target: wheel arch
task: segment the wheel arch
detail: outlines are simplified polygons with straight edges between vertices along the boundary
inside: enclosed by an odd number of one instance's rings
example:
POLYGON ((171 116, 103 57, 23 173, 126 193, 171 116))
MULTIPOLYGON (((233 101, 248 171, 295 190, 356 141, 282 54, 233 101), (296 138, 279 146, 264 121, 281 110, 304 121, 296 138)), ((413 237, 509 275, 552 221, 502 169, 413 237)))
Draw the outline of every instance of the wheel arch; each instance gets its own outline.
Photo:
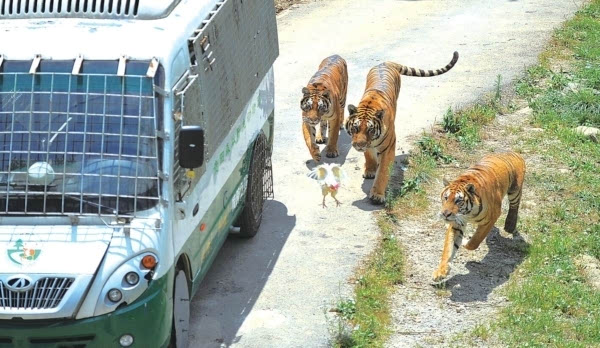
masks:
POLYGON ((192 287, 192 270, 191 261, 189 257, 186 253, 182 253, 178 258, 177 262, 175 265, 175 270, 183 270, 186 275, 187 280, 189 289, 193 288, 192 287))

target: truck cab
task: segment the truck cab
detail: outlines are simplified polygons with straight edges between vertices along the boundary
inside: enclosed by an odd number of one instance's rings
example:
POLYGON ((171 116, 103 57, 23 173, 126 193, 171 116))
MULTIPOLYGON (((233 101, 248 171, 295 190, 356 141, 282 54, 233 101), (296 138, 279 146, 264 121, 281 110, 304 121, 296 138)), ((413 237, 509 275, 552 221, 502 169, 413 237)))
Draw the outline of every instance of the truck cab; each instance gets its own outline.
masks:
POLYGON ((5 0, 0 2, 0 217, 0 347, 187 347, 190 301, 228 234, 251 238, 259 229, 264 201, 273 195, 271 157, 274 128, 274 89, 273 64, 279 53, 274 3, 267 0, 5 0))

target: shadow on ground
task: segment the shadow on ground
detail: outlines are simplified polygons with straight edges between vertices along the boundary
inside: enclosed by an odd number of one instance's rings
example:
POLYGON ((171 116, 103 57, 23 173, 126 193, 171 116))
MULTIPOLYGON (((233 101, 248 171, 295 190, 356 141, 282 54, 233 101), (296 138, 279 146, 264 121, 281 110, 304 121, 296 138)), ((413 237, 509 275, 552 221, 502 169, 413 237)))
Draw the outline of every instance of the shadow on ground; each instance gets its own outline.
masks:
POLYGON ((287 207, 279 201, 266 201, 265 206, 265 212, 270 210, 269 214, 264 214, 275 218, 268 220, 263 220, 258 234, 253 239, 242 239, 231 236, 226 240, 194 298, 191 307, 191 331, 195 334, 190 336, 190 347, 217 347, 228 346, 240 340, 239 330, 256 302, 277 262, 282 249, 296 223, 296 215, 288 215, 287 207), (203 302, 216 309, 208 314, 203 306, 203 302), (258 244, 260 249, 251 245, 258 244), (206 284, 213 284, 210 288, 206 284), (249 252, 252 250, 261 252, 249 252))
MULTIPOLYGON (((404 178, 404 173, 405 165, 408 159, 408 154, 402 154, 396 156, 393 164, 392 173, 388 182, 386 193, 386 200, 388 200, 396 194, 403 184, 404 178)), ((371 211, 379 210, 385 207, 385 205, 376 205, 372 203, 368 197, 370 190, 374 183, 374 179, 363 179, 362 190, 365 194, 365 197, 352 203, 352 205, 357 207, 362 210, 371 211)), ((362 169, 359 174, 362 175, 362 169)))
MULTIPOLYGON (((321 163, 335 163, 341 166, 345 164, 348 154, 351 148, 351 139, 343 127, 340 131, 340 134, 338 138, 338 150, 339 156, 335 158, 329 158, 326 156, 325 149, 326 145, 323 144, 319 145, 321 152, 321 163)), ((306 161, 306 167, 311 170, 320 164, 311 159, 306 161)), ((310 159, 310 155, 307 148, 306 153, 310 159)), ((302 145, 306 148, 305 144, 302 145)))
MULTIPOLYGON (((529 245, 517 232, 511 237, 503 237, 496 226, 490 233, 486 241, 489 251, 481 262, 469 261, 466 266, 470 273, 464 274, 456 275, 446 281, 446 287, 451 290, 450 299, 455 302, 465 302, 487 301, 489 295, 493 290, 507 281, 510 275, 525 258, 529 245)), ((461 249, 461 252, 469 252, 465 249, 461 249)))

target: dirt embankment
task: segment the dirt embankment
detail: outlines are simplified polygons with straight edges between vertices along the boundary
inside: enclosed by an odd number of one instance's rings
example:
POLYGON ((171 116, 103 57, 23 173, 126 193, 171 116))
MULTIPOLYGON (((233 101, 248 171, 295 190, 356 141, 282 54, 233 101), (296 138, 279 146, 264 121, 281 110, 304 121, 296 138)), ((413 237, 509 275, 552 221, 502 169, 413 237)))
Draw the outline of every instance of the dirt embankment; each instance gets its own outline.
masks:
MULTIPOLYGON (((501 290, 517 267, 524 259, 529 237, 518 233, 512 235, 502 230, 507 210, 507 200, 503 200, 503 212, 495 227, 477 250, 471 251, 461 248, 453 262, 450 276, 441 288, 432 287, 432 273, 440 261, 444 230, 444 223, 437 216, 439 209, 439 192, 442 186, 440 178, 431 183, 435 188, 428 189, 429 207, 423 215, 402 221, 397 234, 405 249, 407 259, 406 282, 398 287, 393 299, 394 333, 389 342, 388 347, 427 346, 461 346, 467 342, 469 346, 489 346, 490 342, 482 341, 468 334, 497 313, 499 309, 507 305, 507 300, 501 290)), ((527 121, 531 111, 523 100, 517 102, 518 111, 504 115, 497 115, 496 121, 484 128, 485 140, 471 155, 459 154, 456 163, 444 167, 442 171, 451 178, 455 177, 470 165, 487 153, 506 151, 518 147, 514 132, 517 127, 528 131, 527 121)), ((531 213, 535 198, 531 191, 524 191, 519 218, 531 213)), ((475 229, 468 224, 466 235, 467 241, 475 229)))
POLYGON ((274 0, 276 11, 276 13, 278 13, 290 7, 295 4, 298 4, 304 2, 303 0, 274 0))

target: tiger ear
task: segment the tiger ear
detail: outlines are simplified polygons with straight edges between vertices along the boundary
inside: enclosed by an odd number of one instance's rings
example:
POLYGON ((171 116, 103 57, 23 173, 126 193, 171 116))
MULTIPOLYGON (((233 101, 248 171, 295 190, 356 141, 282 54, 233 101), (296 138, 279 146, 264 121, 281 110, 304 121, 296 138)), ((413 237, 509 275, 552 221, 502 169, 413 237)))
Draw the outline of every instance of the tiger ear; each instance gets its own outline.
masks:
POLYGON ((448 186, 450 183, 449 179, 445 176, 443 178, 443 184, 444 186, 448 186))
POLYGON ((466 185, 466 189, 470 194, 474 194, 475 192, 475 188, 473 184, 471 183, 470 183, 466 185))
POLYGON ((306 87, 304 87, 302 88, 302 92, 305 96, 306 95, 310 94, 310 90, 306 87))
POLYGON ((380 111, 377 111, 375 115, 378 119, 382 120, 384 116, 385 112, 382 110, 378 110, 380 111))
POLYGON ((354 105, 350 104, 348 106, 349 115, 352 115, 356 113, 357 112, 357 108, 354 105))

